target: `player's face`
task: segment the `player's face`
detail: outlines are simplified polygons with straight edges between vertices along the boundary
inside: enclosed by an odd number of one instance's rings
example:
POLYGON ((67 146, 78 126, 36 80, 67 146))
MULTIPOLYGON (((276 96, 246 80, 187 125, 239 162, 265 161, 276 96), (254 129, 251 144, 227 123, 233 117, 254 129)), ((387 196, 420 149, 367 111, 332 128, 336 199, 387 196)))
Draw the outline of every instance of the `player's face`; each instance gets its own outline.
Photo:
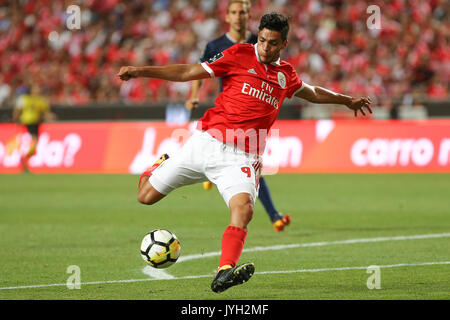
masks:
POLYGON ((262 63, 267 64, 274 62, 280 57, 281 50, 283 50, 287 45, 287 40, 283 40, 280 32, 271 30, 264 28, 259 32, 257 49, 260 60, 262 63))
POLYGON ((238 32, 239 32, 246 29, 248 20, 249 20, 249 12, 247 6, 241 3, 234 3, 229 6, 225 19, 228 24, 229 22, 230 28, 231 28, 238 32))

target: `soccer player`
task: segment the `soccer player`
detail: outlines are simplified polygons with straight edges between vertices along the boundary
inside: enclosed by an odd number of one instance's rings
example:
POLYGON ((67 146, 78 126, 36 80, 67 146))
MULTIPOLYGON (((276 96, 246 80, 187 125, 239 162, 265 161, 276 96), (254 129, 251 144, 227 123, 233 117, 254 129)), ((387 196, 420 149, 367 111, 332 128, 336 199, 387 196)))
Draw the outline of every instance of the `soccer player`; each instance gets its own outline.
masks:
MULTIPOLYGON (((221 52, 237 43, 248 43, 255 44, 258 36, 247 30, 247 25, 250 15, 251 2, 248 0, 230 0, 227 6, 227 11, 225 16, 225 20, 229 25, 228 32, 224 34, 220 37, 211 41, 207 44, 200 62, 205 62, 221 52)), ((284 215, 278 211, 273 203, 270 190, 263 176, 260 176, 258 197, 263 205, 276 232, 280 232, 289 224, 291 220, 289 215, 284 215)), ((199 92, 203 82, 202 80, 194 80, 192 83, 191 94, 185 105, 188 110, 191 110, 199 105, 199 92)), ((203 184, 205 190, 210 190, 213 184, 209 181, 205 181, 203 184)), ((220 87, 222 91, 222 82, 220 79, 220 87)))
POLYGON ((38 137, 40 124, 44 121, 56 120, 56 115, 50 111, 50 105, 47 99, 42 95, 40 86, 34 82, 31 86, 30 93, 21 95, 18 99, 13 111, 12 117, 13 121, 26 126, 27 130, 32 137, 30 147, 26 154, 22 156, 22 160, 25 170, 27 170, 27 161, 35 153, 38 137))
POLYGON ((223 89, 215 101, 215 107, 208 109, 198 123, 197 130, 177 153, 163 157, 147 171, 142 174, 138 186, 138 202, 150 205, 156 203, 178 187, 209 180, 215 183, 230 211, 230 222, 223 234, 219 266, 210 288, 215 292, 221 292, 231 287, 248 281, 254 273, 255 267, 251 262, 238 265, 247 235, 248 224, 252 218, 254 205, 256 199, 261 163, 261 156, 264 150, 266 135, 274 122, 284 99, 294 96, 302 98, 314 103, 341 104, 353 110, 355 117, 359 111, 365 116, 365 110, 370 112, 371 99, 367 97, 353 97, 333 92, 324 88, 303 83, 299 78, 295 70, 289 63, 280 60, 280 53, 287 45, 289 26, 287 18, 277 13, 271 13, 263 16, 260 21, 257 44, 237 44, 201 64, 133 67, 128 65, 120 68, 118 76, 125 81, 135 77, 149 77, 175 81, 189 81, 211 77, 222 77, 223 89))

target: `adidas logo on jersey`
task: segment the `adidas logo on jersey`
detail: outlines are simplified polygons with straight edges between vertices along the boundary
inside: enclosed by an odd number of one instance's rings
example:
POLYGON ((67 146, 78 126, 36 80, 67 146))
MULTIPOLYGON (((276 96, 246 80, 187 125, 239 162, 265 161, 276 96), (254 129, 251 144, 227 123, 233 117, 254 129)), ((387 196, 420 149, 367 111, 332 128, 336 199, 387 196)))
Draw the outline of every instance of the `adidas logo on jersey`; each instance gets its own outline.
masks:
POLYGON ((257 74, 256 71, 252 68, 248 70, 246 71, 248 72, 256 75, 257 74))

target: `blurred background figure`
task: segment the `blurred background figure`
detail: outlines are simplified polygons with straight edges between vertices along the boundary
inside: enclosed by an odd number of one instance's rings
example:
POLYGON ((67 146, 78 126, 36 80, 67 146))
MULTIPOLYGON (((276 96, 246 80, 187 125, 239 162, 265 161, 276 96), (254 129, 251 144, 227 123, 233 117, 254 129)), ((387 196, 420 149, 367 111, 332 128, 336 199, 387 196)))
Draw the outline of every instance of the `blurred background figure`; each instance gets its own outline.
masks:
POLYGON ((50 104, 46 97, 43 96, 40 87, 37 83, 33 82, 29 91, 20 95, 14 108, 12 117, 14 122, 24 125, 31 137, 28 150, 22 150, 22 163, 27 170, 27 163, 29 158, 35 153, 39 132, 40 124, 45 121, 52 121, 56 120, 56 115, 50 111, 50 104))

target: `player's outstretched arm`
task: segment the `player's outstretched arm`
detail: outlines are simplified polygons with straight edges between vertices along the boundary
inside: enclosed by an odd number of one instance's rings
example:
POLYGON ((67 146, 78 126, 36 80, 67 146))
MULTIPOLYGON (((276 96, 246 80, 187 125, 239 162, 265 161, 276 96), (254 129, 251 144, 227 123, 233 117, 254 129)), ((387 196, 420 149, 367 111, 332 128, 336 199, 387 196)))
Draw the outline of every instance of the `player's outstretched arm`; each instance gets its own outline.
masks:
POLYGON ((162 79, 170 81, 181 82, 209 78, 210 74, 199 64, 188 65, 186 64, 172 64, 174 65, 158 66, 144 66, 142 67, 126 66, 120 68, 118 75, 120 79, 126 81, 132 78, 143 77, 155 78, 162 79))
POLYGON ((312 86, 305 83, 303 89, 296 93, 295 96, 302 98, 308 101, 313 103, 324 104, 339 104, 346 105, 350 109, 354 111, 355 118, 357 116, 357 112, 360 111, 364 115, 366 115, 364 108, 368 110, 371 114, 372 112, 370 107, 372 102, 370 97, 353 97, 333 92, 333 91, 317 86, 312 86))

